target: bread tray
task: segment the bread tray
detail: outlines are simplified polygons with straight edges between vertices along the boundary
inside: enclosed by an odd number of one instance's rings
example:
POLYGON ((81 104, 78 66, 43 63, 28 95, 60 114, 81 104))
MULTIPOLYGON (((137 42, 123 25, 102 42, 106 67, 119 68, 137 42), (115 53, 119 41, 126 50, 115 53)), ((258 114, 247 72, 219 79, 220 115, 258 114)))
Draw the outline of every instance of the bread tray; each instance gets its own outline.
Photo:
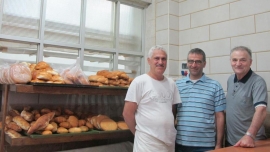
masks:
POLYGON ((98 88, 98 86, 88 85, 84 85, 70 84, 62 84, 48 83, 35 83, 31 82, 26 84, 29 84, 27 85, 39 86, 43 86, 58 87, 79 87, 82 88, 80 87, 91 88, 98 88))
POLYGON ((100 131, 94 130, 92 130, 90 131, 78 133, 71 133, 59 134, 55 133, 57 134, 46 135, 34 134, 28 135, 30 134, 25 133, 25 135, 30 137, 33 138, 45 138, 58 137, 62 137, 75 136, 80 135, 95 134, 99 134, 100 131))
POLYGON ((94 130, 90 130, 90 131, 78 133, 72 133, 58 134, 44 135, 36 134, 32 134, 30 135, 26 133, 24 133, 25 135, 31 138, 45 138, 60 137, 66 137, 75 136, 86 135, 97 134, 112 133, 117 132, 130 131, 128 130, 120 130, 106 131, 94 130))

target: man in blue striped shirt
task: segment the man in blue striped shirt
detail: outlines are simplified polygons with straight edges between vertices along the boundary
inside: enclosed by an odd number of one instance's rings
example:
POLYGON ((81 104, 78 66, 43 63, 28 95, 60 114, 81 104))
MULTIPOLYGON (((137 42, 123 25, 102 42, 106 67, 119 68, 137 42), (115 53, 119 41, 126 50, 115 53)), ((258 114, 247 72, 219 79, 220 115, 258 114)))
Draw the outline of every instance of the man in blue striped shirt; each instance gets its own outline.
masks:
POLYGON ((184 78, 176 81, 177 86, 182 100, 182 105, 179 104, 177 110, 177 127, 176 148, 176 152, 195 152, 206 151, 215 149, 222 148, 224 132, 225 116, 224 111, 226 107, 226 102, 224 93, 223 89, 220 84, 220 83, 205 76, 203 69, 206 64, 206 59, 204 51, 198 48, 196 48, 189 51, 187 59, 187 65, 189 70, 189 74, 184 78))

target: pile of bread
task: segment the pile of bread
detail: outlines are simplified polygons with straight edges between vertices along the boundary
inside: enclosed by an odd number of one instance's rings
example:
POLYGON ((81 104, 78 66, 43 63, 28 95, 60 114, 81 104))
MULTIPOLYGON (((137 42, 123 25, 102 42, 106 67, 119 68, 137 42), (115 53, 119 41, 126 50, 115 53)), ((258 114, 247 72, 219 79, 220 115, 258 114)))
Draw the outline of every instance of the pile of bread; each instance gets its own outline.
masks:
POLYGON ((119 121, 117 122, 105 115, 81 114, 76 114, 68 109, 63 109, 59 108, 53 109, 43 108, 39 110, 32 108, 28 106, 23 108, 21 112, 15 109, 9 110, 8 114, 5 119, 5 133, 12 138, 19 138, 25 134, 32 135, 30 134, 47 135, 56 134, 77 133, 86 132, 95 129, 106 131, 119 130, 124 130, 129 129, 124 121, 119 121))
POLYGON ((63 84, 65 83, 63 78, 61 77, 57 71, 53 70, 53 68, 47 63, 43 61, 40 62, 36 64, 29 64, 29 67, 32 75, 32 79, 31 82, 36 83, 50 83, 63 84))
POLYGON ((116 71, 100 70, 102 71, 98 71, 96 75, 91 75, 88 77, 90 84, 90 85, 99 86, 115 86, 128 87, 133 80, 133 78, 130 78, 125 72, 121 71, 116 71))

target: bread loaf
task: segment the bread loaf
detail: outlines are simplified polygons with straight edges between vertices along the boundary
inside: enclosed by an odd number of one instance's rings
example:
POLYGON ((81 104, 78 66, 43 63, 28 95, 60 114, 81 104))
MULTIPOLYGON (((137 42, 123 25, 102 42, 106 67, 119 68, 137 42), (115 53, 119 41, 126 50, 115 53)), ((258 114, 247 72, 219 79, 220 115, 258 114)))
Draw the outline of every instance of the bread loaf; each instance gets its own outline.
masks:
POLYGON ((119 121, 118 120, 117 125, 120 131, 121 130, 128 130, 129 129, 127 125, 124 121, 119 121))
POLYGON ((47 63, 43 61, 40 61, 40 62, 36 64, 35 69, 36 70, 45 69, 51 66, 47 63))
POLYGON ((24 130, 28 130, 30 126, 30 125, 25 119, 20 116, 15 116, 14 118, 13 116, 13 120, 12 118, 13 122, 14 122, 24 130))
POLYGON ((23 110, 21 113, 21 117, 23 117, 26 121, 30 122, 34 120, 34 115, 30 112, 23 110))
POLYGON ((39 130, 43 129, 48 125, 50 120, 52 120, 52 118, 53 118, 55 114, 54 112, 50 112, 50 113, 42 115, 42 116, 37 119, 35 124, 29 128, 30 129, 26 132, 29 134, 31 134, 37 130, 39 130))
POLYGON ((66 121, 70 123, 71 127, 78 127, 79 122, 78 118, 72 115, 70 116, 69 116, 68 120, 66 121))
POLYGON ((22 128, 19 126, 14 122, 10 122, 7 124, 7 128, 14 130, 18 132, 22 131, 22 128))
POLYGON ((81 129, 77 127, 73 127, 69 129, 69 132, 72 133, 81 133, 81 129))
POLYGON ((82 132, 86 132, 90 129, 86 126, 82 126, 78 127, 80 128, 82 132))
POLYGON ((117 126, 118 127, 116 122, 114 120, 107 118, 108 119, 104 119, 100 122, 99 127, 100 128, 105 131, 108 131, 117 130, 117 126))
POLYGON ((18 138, 22 136, 21 134, 11 129, 8 129, 5 133, 12 138, 18 138))
POLYGON ((46 130, 41 133, 43 135, 51 135, 53 133, 49 130, 46 130))

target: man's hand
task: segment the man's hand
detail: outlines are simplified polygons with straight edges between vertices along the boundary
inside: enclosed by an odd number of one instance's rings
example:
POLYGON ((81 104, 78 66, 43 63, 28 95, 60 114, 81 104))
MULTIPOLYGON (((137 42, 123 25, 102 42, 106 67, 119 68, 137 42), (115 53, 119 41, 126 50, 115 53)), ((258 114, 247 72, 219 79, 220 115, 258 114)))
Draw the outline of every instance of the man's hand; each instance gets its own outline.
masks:
POLYGON ((242 137, 234 146, 238 147, 242 147, 251 148, 255 147, 255 143, 253 139, 249 136, 246 135, 242 137))

